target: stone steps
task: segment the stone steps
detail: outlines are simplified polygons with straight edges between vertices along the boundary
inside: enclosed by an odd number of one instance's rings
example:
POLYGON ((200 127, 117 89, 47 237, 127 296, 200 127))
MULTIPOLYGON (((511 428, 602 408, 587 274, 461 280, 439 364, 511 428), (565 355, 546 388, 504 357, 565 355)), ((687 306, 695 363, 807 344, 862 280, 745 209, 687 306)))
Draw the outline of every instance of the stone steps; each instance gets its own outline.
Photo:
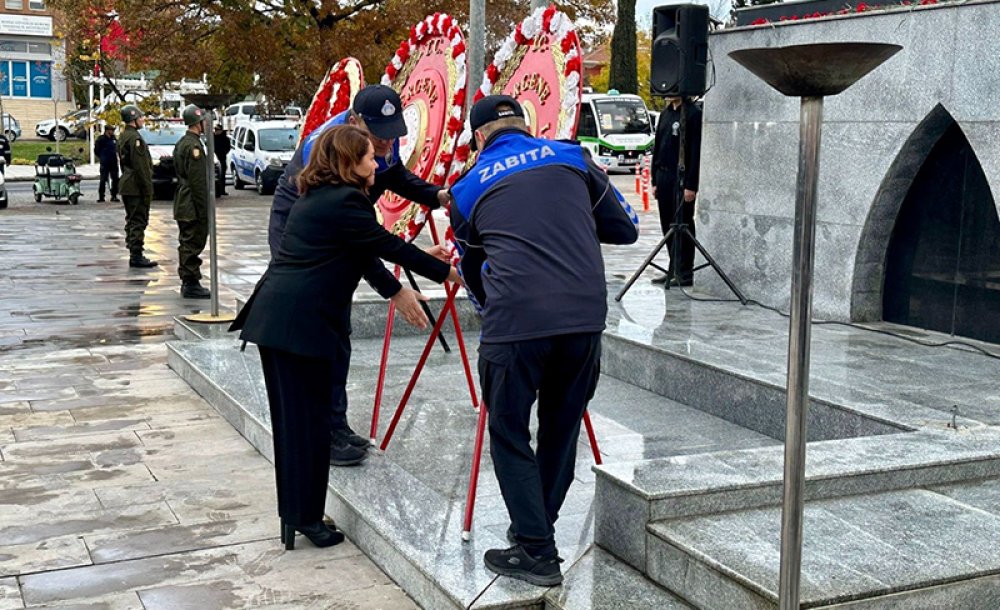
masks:
MULTIPOLYGON (((782 489, 783 446, 726 451, 605 465, 596 468, 595 539, 598 544, 641 571, 646 569, 649 555, 645 525, 659 520, 710 515, 731 511, 780 505, 782 489)), ((1000 475, 1000 430, 991 427, 949 432, 926 431, 884 436, 810 443, 807 456, 806 498, 816 500, 961 482, 1000 475)))
MULTIPOLYGON (((985 609, 1000 606, 1000 554, 996 554, 996 537, 1000 529, 1000 517, 932 491, 916 489, 808 502, 805 511, 801 607, 852 610, 875 608, 911 609, 926 608, 985 609)), ((777 607, 781 512, 778 506, 656 522, 648 527, 649 560, 647 570, 649 577, 702 610, 768 610, 777 607)))

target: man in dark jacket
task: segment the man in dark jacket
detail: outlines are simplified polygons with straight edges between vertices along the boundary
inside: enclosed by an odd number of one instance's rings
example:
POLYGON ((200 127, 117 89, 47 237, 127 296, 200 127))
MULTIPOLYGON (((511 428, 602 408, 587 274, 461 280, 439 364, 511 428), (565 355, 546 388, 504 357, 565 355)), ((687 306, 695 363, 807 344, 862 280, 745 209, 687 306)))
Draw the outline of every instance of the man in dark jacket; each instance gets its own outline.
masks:
POLYGON ((216 190, 219 195, 226 196, 229 194, 225 191, 225 178, 227 166, 227 156, 231 149, 231 143, 228 135, 221 124, 214 125, 214 152, 220 165, 219 183, 216 190))
POLYGON ((528 135, 522 107, 511 96, 493 95, 478 101, 469 113, 477 148, 482 150, 475 164, 450 190, 455 201, 450 216, 462 257, 460 271, 468 291, 483 313, 479 365, 484 405, 488 405, 491 451, 496 475, 512 522, 507 536, 515 546, 487 551, 484 559, 489 570, 543 586, 554 586, 562 581, 554 537, 554 524, 574 476, 576 448, 583 414, 597 387, 602 333, 607 313, 607 288, 600 243, 630 244, 638 240, 638 218, 603 173, 578 144, 534 138, 528 135), (537 451, 532 451, 529 423, 536 396, 538 401, 537 451))
POLYGON ((104 202, 107 184, 110 178, 111 202, 118 202, 119 178, 118 145, 114 132, 114 126, 107 124, 104 128, 104 133, 95 140, 95 155, 99 158, 100 170, 99 192, 98 202, 104 202))
MULTIPOLYGON (((374 202, 387 190, 433 209, 437 209, 448 201, 447 191, 421 179, 408 170, 400 159, 398 138, 406 134, 402 103, 398 93, 385 85, 369 85, 358 93, 350 109, 330 119, 310 133, 299 145, 278 183, 271 208, 268 237, 272 260, 277 256, 288 216, 299 195, 295 180, 308 161, 312 146, 322 133, 335 125, 352 124, 368 128, 378 164, 374 185, 369 190, 369 199, 374 202)), ((344 465, 364 459, 368 440, 354 432, 349 426, 346 415, 347 403, 346 386, 335 392, 332 407, 332 431, 331 464, 344 465)), ((383 298, 396 301, 413 297, 378 259, 372 259, 372 265, 365 271, 364 278, 383 298)))
MULTIPOLYGON (((681 97, 668 98, 668 105, 658 119, 653 153, 651 182, 654 196, 657 200, 662 232, 666 234, 671 224, 675 222, 686 224, 693 235, 695 231, 695 203, 699 183, 702 124, 702 110, 693 102, 686 103, 685 162, 684 184, 677 184, 680 141, 681 97), (678 206, 678 189, 683 190, 682 203, 678 206)), ((672 285, 691 286, 693 282, 694 242, 686 236, 672 236, 668 248, 670 260, 667 274, 655 278, 652 282, 662 284, 670 280, 672 285)))
POLYGON ((0 133, 0 156, 2 156, 4 163, 0 164, 0 173, 5 174, 5 167, 11 164, 12 160, 12 150, 10 142, 4 133, 0 133))

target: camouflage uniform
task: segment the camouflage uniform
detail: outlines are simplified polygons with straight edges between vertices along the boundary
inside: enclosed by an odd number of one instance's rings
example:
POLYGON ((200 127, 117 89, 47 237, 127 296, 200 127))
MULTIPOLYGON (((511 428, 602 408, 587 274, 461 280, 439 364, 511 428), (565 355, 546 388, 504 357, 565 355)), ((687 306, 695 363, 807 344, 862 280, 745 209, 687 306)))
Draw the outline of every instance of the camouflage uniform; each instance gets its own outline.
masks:
POLYGON ((179 262, 178 271, 181 281, 186 284, 198 282, 202 276, 200 270, 201 260, 199 256, 205 248, 208 235, 208 179, 209 161, 198 134, 189 130, 176 144, 173 153, 173 160, 178 180, 174 201, 174 217, 179 227, 179 262))
POLYGON ((126 126, 120 142, 119 152, 122 174, 119 187, 126 213, 125 233, 127 246, 133 259, 141 258, 144 250, 144 232, 148 224, 150 205, 153 193, 152 176, 152 161, 148 147, 138 130, 132 126, 126 126))

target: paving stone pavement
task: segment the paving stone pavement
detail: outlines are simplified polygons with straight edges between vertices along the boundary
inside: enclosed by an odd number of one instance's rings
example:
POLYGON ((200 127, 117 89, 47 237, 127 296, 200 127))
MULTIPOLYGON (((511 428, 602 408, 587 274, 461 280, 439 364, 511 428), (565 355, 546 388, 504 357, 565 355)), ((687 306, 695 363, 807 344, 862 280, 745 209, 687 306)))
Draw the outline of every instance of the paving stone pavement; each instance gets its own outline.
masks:
MULTIPOLYGON (((169 202, 154 202, 147 238, 147 254, 162 265, 151 272, 128 269, 122 231, 124 212, 115 204, 86 202, 74 207, 32 203, 29 193, 14 191, 9 210, 0 211, 0 610, 31 608, 145 609, 282 608, 414 609, 416 605, 350 542, 331 549, 316 549, 301 538, 296 552, 285 552, 279 544, 271 465, 166 366, 165 340, 171 337, 174 315, 207 309, 207 303, 181 300, 176 273, 176 231, 169 202)), ((247 294, 267 264, 265 225, 270 200, 249 192, 222 199, 219 210, 221 303, 231 307, 237 294, 247 294)))

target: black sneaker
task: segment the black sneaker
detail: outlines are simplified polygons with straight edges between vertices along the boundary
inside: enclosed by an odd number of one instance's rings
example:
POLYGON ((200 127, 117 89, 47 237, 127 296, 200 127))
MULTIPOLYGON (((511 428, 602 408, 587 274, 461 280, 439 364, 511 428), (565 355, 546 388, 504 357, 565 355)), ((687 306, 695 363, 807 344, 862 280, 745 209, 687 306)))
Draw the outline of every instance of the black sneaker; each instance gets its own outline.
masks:
POLYGON ((344 443, 337 443, 335 442, 331 444, 330 453, 330 463, 334 466, 352 466, 360 464, 366 459, 368 454, 366 450, 344 443))
POLYGON ((652 284, 662 285, 666 284, 668 280, 668 276, 665 274, 661 274, 661 275, 654 277, 651 281, 652 284))
POLYGON ((211 295, 210 290, 202 287, 198 281, 187 283, 183 283, 181 289, 181 294, 183 298, 202 299, 209 299, 211 295))
POLYGON ((117 197, 112 197, 110 201, 113 202, 117 202, 115 203, 122 201, 117 197))
POLYGON ((149 259, 144 256, 140 255, 141 256, 131 256, 129 262, 129 266, 135 268, 153 268, 158 266, 158 263, 149 259))
POLYGON ((546 558, 536 558, 531 556, 519 544, 506 549, 492 549, 485 552, 484 560, 486 567, 494 573, 519 579, 538 586, 555 586, 562 583, 563 578, 559 564, 558 557, 546 558))
POLYGON ((343 428, 336 429, 331 432, 332 440, 334 444, 348 444, 354 447, 365 449, 369 447, 370 443, 368 439, 364 438, 353 431, 348 425, 343 428))

